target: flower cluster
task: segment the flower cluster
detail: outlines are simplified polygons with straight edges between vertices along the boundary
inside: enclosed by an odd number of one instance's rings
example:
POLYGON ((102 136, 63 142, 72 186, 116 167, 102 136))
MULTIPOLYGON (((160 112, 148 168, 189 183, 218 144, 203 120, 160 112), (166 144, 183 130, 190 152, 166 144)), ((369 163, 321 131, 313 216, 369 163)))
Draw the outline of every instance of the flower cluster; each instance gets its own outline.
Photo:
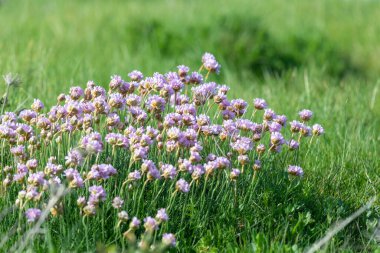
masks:
MULTIPOLYGON (((3 144, 2 157, 2 183, 5 189, 11 192, 18 188, 19 193, 15 202, 17 207, 24 212, 28 223, 35 222, 41 215, 41 210, 49 197, 49 186, 64 185, 77 197, 76 201, 80 213, 86 217, 95 216, 101 206, 109 204, 118 211, 118 225, 130 221, 129 229, 123 234, 129 239, 140 226, 141 221, 136 217, 130 218, 125 209, 125 191, 144 191, 146 184, 161 182, 174 193, 187 194, 202 181, 207 186, 207 179, 222 171, 227 173, 230 183, 263 169, 267 158, 282 152, 297 152, 306 138, 323 135, 325 129, 319 124, 308 126, 313 114, 310 110, 299 111, 299 120, 292 120, 287 128, 287 117, 272 110, 264 99, 256 98, 249 102, 239 98, 230 100, 228 94, 230 87, 207 81, 210 73, 219 73, 221 66, 212 54, 207 53, 203 56, 200 70, 191 72, 189 67, 180 64, 177 72, 156 73, 151 77, 146 77, 139 71, 135 70, 128 74, 128 80, 116 75, 111 77, 108 90, 90 80, 85 87, 72 86, 67 94, 59 94, 57 104, 49 108, 36 98, 30 108, 19 113, 7 112, 0 117, 0 140, 3 144), (253 169, 243 171, 248 167, 253 169)), ((146 217, 143 222, 146 233, 156 232, 160 224, 169 220, 165 209, 160 209, 155 217, 146 217)), ((168 246, 176 246, 176 240, 173 234, 162 234, 162 243, 168 246)), ((291 176, 305 175, 301 167, 291 165, 286 169, 291 176)))

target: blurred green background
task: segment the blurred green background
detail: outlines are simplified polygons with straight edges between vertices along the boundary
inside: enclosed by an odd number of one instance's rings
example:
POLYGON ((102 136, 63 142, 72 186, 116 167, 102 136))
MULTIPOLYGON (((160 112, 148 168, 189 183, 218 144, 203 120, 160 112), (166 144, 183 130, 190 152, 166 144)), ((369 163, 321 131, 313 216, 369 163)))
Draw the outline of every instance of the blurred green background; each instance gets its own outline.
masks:
POLYGON ((63 91, 72 84, 83 84, 89 79, 106 84, 111 74, 117 73, 123 76, 133 69, 138 69, 149 75, 156 71, 165 72, 179 64, 186 64, 194 68, 200 66, 200 56, 206 51, 213 53, 222 62, 223 68, 221 79, 231 81, 233 85, 240 86, 250 85, 251 80, 268 76, 284 76, 295 71, 303 74, 305 69, 310 73, 339 81, 351 77, 362 80, 375 82, 380 70, 380 27, 378 23, 380 15, 380 5, 378 1, 339 1, 325 0, 313 1, 293 0, 289 1, 275 0, 260 1, 256 0, 160 1, 126 1, 68 0, 46 1, 41 0, 27 1, 14 0, 2 2, 0 6, 0 69, 2 73, 11 72, 20 73, 27 85, 26 89, 28 96, 42 96, 48 100, 55 97, 58 91, 63 91))

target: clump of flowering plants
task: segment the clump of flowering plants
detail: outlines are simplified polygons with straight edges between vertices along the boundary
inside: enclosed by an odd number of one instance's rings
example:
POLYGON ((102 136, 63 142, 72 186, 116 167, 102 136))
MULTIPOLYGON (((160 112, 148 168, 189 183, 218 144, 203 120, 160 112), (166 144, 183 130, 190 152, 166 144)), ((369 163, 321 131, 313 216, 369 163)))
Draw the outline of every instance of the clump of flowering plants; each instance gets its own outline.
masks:
POLYGON ((112 77, 107 89, 90 80, 85 87, 71 87, 68 93, 59 95, 55 106, 46 109, 42 101, 35 99, 30 108, 17 113, 7 112, 2 115, 0 128, 2 192, 6 201, 13 204, 17 214, 17 233, 22 234, 25 228, 33 228, 37 222, 59 224, 60 227, 78 222, 85 232, 83 246, 88 249, 93 248, 96 241, 115 243, 124 249, 137 247, 143 251, 160 251, 170 247, 177 247, 176 235, 169 233, 168 228, 176 228, 178 235, 189 218, 186 209, 190 198, 194 199, 191 203, 198 205, 201 215, 207 215, 210 211, 205 203, 216 201, 224 194, 233 198, 232 208, 245 201, 249 196, 242 198, 238 192, 253 190, 261 173, 267 170, 279 170, 292 182, 307 174, 300 166, 299 148, 310 149, 314 139, 325 132, 320 124, 309 125, 313 115, 310 110, 299 111, 299 119, 288 122, 287 117, 272 110, 263 98, 255 98, 250 101, 228 98, 229 87, 209 80, 211 73, 219 73, 221 66, 212 54, 207 53, 203 56, 200 70, 191 72, 189 67, 180 64, 176 72, 155 73, 150 77, 144 77, 140 71, 131 71, 126 79, 116 75, 112 77), (67 190, 50 208, 46 210, 58 187, 63 187, 67 190), (273 168, 273 160, 282 153, 283 162, 273 168), (171 226, 169 216, 174 220, 171 226))

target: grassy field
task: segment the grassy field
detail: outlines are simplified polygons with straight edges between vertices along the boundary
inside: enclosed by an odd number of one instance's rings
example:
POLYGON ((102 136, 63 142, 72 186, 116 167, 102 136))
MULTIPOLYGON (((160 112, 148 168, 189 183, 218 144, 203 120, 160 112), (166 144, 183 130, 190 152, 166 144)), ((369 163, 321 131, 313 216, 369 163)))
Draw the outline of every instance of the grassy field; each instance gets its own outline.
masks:
MULTIPOLYGON (((380 4, 376 1, 303 1, 257 0, 221 1, 91 1, 87 0, 29 1, 0 1, 0 73, 17 72, 23 80, 22 86, 11 90, 7 110, 16 111, 30 106, 34 98, 39 98, 48 107, 56 104, 57 96, 74 85, 84 88, 89 79, 107 88, 111 74, 118 74, 126 79, 129 72, 137 68, 149 77, 155 72, 176 71, 176 65, 184 64, 197 71, 200 66, 203 52, 212 52, 222 64, 221 75, 211 75, 210 80, 230 86, 229 98, 244 98, 250 105, 250 114, 253 98, 263 97, 274 111, 288 116, 289 121, 297 118, 297 113, 306 107, 314 112, 313 122, 322 124, 326 132, 310 149, 301 149, 297 158, 306 175, 299 181, 287 180, 282 169, 295 158, 282 154, 265 164, 258 175, 254 189, 250 176, 238 180, 239 200, 234 200, 233 184, 213 182, 209 191, 202 192, 203 181, 199 187, 193 187, 188 195, 178 197, 169 210, 170 221, 158 233, 171 232, 176 234, 178 245, 173 251, 228 252, 302 252, 327 233, 328 229, 335 226, 336 222, 349 216, 375 196, 379 198, 380 182, 380 62, 380 28, 377 24, 380 13, 380 4)), ((64 216, 50 219, 43 224, 44 234, 35 235, 27 247, 36 252, 79 251, 94 251, 96 244, 109 246, 120 245, 119 235, 113 226, 116 212, 107 208, 118 192, 113 190, 113 183, 120 186, 120 180, 113 179, 105 190, 110 193, 107 202, 96 216, 82 223, 80 214, 73 203, 76 197, 64 197, 65 211, 64 216)), ((380 249, 380 206, 378 198, 369 209, 334 236, 320 251, 372 252, 380 249)), ((172 185, 157 183, 143 190, 143 183, 136 186, 144 200, 136 211, 136 195, 130 196, 125 203, 129 213, 141 217, 154 216, 157 209, 170 206, 172 185)), ((0 231, 4 239, 18 218, 18 211, 10 211, 1 216, 0 231)), ((113 164, 120 172, 118 178, 127 177, 129 153, 117 152, 113 164)), ((7 210, 17 197, 17 188, 1 189, 0 210, 7 210)), ((2 249, 9 249, 21 241, 23 235, 19 233, 0 244, 2 249)), ((11 164, 5 154, 0 167, 11 164)), ((175 157, 168 156, 161 161, 174 163, 175 157)), ((204 152, 218 152, 214 146, 204 152)), ((48 157, 40 154, 40 160, 46 162, 48 157)))

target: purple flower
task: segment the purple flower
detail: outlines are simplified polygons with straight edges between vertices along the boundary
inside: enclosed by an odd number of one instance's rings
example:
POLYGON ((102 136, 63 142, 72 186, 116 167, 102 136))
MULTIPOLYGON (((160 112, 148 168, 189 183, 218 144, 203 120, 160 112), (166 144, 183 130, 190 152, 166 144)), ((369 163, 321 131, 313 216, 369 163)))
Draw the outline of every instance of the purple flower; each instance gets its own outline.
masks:
POLYGON ((253 146, 251 139, 246 137, 242 137, 232 143, 231 144, 232 149, 236 151, 240 154, 245 154, 249 151, 252 150, 253 146))
POLYGON ((111 75, 111 80, 109 84, 109 86, 111 90, 115 90, 119 88, 124 82, 122 78, 121 77, 117 75, 113 75, 112 77, 111 75))
POLYGON ((34 101, 31 107, 33 111, 34 110, 35 112, 39 112, 44 108, 44 104, 40 101, 42 100, 36 99, 34 99, 34 101))
POLYGON ((133 149, 132 159, 135 161, 142 160, 142 159, 146 159, 148 151, 148 148, 146 147, 138 146, 133 149))
POLYGON ((83 137, 80 143, 81 143, 81 147, 85 149, 89 154, 96 154, 101 153, 103 149, 103 145, 102 138, 100 134, 96 132, 93 132, 83 137))
POLYGON ((78 197, 77 201, 77 205, 82 208, 83 207, 86 205, 86 201, 85 197, 81 196, 79 197, 78 197))
POLYGON ((194 151, 190 151, 190 155, 189 160, 190 162, 195 163, 200 162, 202 158, 200 154, 198 153, 200 152, 194 151))
POLYGON ((79 175, 74 175, 73 179, 71 180, 70 181, 69 187, 72 188, 80 188, 84 186, 84 182, 81 176, 78 174, 79 175))
POLYGON ((176 188, 177 190, 182 192, 185 193, 189 192, 190 188, 189 184, 183 179, 179 179, 176 183, 176 188))
POLYGON ((269 130, 271 133, 274 132, 280 132, 282 128, 282 125, 276 122, 271 122, 268 124, 269 130))
POLYGON ((112 206, 116 209, 120 209, 124 203, 124 201, 119 197, 115 197, 112 202, 112 206))
POLYGON ((141 179, 141 175, 140 171, 136 170, 134 171, 129 173, 128 176, 128 180, 133 181, 137 181, 137 180, 141 179))
POLYGON ((127 137, 121 134, 117 133, 108 133, 105 138, 106 142, 113 146, 121 147, 124 148, 128 148, 129 144, 129 141, 127 137))
POLYGON ((37 113, 35 111, 31 110, 24 110, 20 112, 19 117, 23 119, 24 121, 29 122, 33 119, 37 117, 37 113))
POLYGON ((289 165, 288 170, 288 172, 290 175, 302 177, 304 174, 303 169, 301 167, 293 165, 289 165))
POLYGON ((284 115, 277 115, 274 120, 276 122, 282 125, 283 126, 285 126, 287 121, 287 117, 284 115))
POLYGON ((69 180, 73 180, 75 178, 73 177, 80 176, 80 172, 79 174, 78 170, 71 168, 67 169, 64 172, 65 177, 69 180))
POLYGON ((301 124, 300 132, 302 136, 308 137, 306 136, 311 136, 312 132, 312 129, 308 126, 304 124, 301 124))
POLYGON ((154 168, 149 169, 148 173, 147 174, 147 178, 150 180, 156 179, 160 179, 161 176, 159 171, 158 169, 154 167, 154 168))
POLYGON ((262 164, 261 166, 261 161, 259 160, 255 160, 253 167, 254 170, 257 171, 261 170, 262 164))
POLYGON ((211 54, 206 52, 202 57, 202 61, 204 68, 211 72, 216 72, 218 74, 220 70, 221 66, 217 61, 215 57, 211 54))
POLYGON ((189 78, 189 82, 193 84, 202 84, 203 82, 203 77, 200 73, 196 72, 192 72, 189 78))
POLYGON ((232 169, 231 174, 230 172, 230 177, 232 180, 236 180, 240 174, 241 173, 239 169, 232 169))
POLYGON ((21 145, 13 147, 10 150, 13 155, 18 156, 23 156, 25 153, 25 147, 21 145))
POLYGON ((125 101, 126 99, 126 104, 129 106, 140 106, 141 101, 141 97, 135 94, 128 94, 130 95, 126 96, 125 101))
POLYGON ((156 215, 155 219, 161 223, 162 222, 168 221, 169 218, 166 212, 166 209, 164 208, 162 208, 158 210, 156 215))
POLYGON ((273 132, 272 134, 271 132, 271 138, 270 136, 271 142, 272 144, 276 146, 279 146, 285 143, 285 140, 281 133, 277 132, 273 132))
POLYGON ((141 166, 141 169, 143 173, 145 173, 149 171, 151 169, 157 169, 157 168, 154 163, 153 161, 149 160, 143 160, 143 162, 141 166))
POLYGON ((230 163, 231 164, 228 158, 224 157, 217 157, 215 160, 218 169, 222 169, 230 167, 230 163))
POLYGON ((169 246, 174 247, 176 246, 176 239, 174 235, 175 234, 169 233, 164 233, 162 236, 162 242, 165 246, 169 246))
POLYGON ((33 173, 29 175, 28 180, 27 180, 29 185, 38 186, 43 186, 46 182, 46 180, 44 178, 45 174, 44 173, 40 171, 40 172, 33 173))
POLYGON ((76 100, 77 100, 82 96, 84 95, 84 92, 82 88, 78 86, 74 86, 76 87, 71 87, 70 90, 70 95, 71 99, 76 100))
POLYGON ((238 158, 238 162, 242 165, 248 164, 249 163, 249 159, 248 155, 239 155, 238 158))
POLYGON ((158 229, 158 222, 153 218, 149 216, 144 219, 144 227, 148 232, 152 232, 158 229))
POLYGON ((106 193, 103 187, 102 186, 98 186, 94 185, 94 186, 89 187, 90 197, 90 201, 88 202, 92 202, 97 204, 100 200, 103 201, 106 199, 106 193))
POLYGON ((81 166, 84 160, 83 156, 80 150, 76 149, 71 149, 68 153, 67 157, 66 155, 65 158, 65 165, 70 167, 74 167, 81 166))
POLYGON ((188 67, 184 65, 180 65, 178 66, 177 67, 178 71, 178 75, 181 77, 185 77, 189 71, 190 70, 189 67, 188 67))
POLYGON ((162 175, 165 179, 169 179, 167 178, 174 179, 176 177, 177 173, 176 168, 173 166, 169 164, 163 164, 161 167, 162 175))
POLYGON ((133 71, 128 74, 128 76, 132 79, 130 80, 138 82, 141 81, 143 79, 143 75, 140 71, 136 70, 133 71))
POLYGON ((182 171, 186 171, 191 173, 193 171, 193 167, 191 162, 189 160, 185 159, 179 159, 179 170, 182 171))
POLYGON ((265 109, 264 114, 263 116, 265 120, 270 121, 272 121, 276 116, 275 112, 271 109, 265 109))
POLYGON ((124 108, 126 102, 124 97, 119 93, 112 93, 109 97, 109 99, 108 104, 113 108, 121 109, 124 108))
POLYGON ((114 175, 118 173, 117 172, 115 168, 112 165, 108 164, 102 164, 96 165, 96 164, 92 166, 90 171, 87 175, 87 178, 90 179, 100 180, 101 179, 105 180, 114 175))
POLYGON ((299 143, 296 141, 292 139, 292 140, 289 141, 288 145, 290 150, 297 150, 299 147, 299 143))
POLYGON ((313 114, 312 111, 305 109, 303 111, 302 109, 299 113, 300 118, 304 121, 309 121, 311 118, 313 114))
POLYGON ((265 100, 261 98, 255 98, 253 102, 254 104, 255 109, 258 110, 262 110, 267 108, 267 104, 265 100))
POLYGON ((234 109, 234 113, 235 112, 237 116, 242 116, 246 111, 246 110, 248 103, 242 99, 236 99, 231 101, 231 105, 234 109))
POLYGON ((213 96, 217 94, 217 92, 216 87, 217 89, 217 84, 213 82, 209 82, 211 83, 205 83, 198 86, 194 87, 191 89, 193 93, 193 100, 196 105, 204 105, 208 99, 212 98, 213 96))
POLYGON ((205 173, 205 169, 203 165, 199 164, 194 166, 193 165, 193 170, 191 174, 193 180, 197 180, 201 178, 201 176, 205 173))
POLYGON ((30 170, 35 170, 37 168, 38 164, 38 163, 37 159, 31 159, 26 162, 26 167, 30 170))
POLYGON ((129 227, 130 229, 135 230, 140 226, 141 222, 137 217, 133 217, 131 222, 130 223, 129 227))
POLYGON ((151 95, 147 98, 146 103, 147 107, 150 112, 159 113, 163 112, 165 108, 166 103, 164 98, 161 97, 157 95, 151 95))
POLYGON ((298 121, 292 120, 294 121, 290 122, 290 129, 292 133, 296 133, 299 132, 302 126, 302 123, 298 121))
POLYGON ((38 188, 34 186, 28 186, 25 197, 26 197, 26 199, 35 201, 38 200, 38 199, 40 195, 39 191, 38 193, 38 188))
POLYGON ((324 134, 324 128, 319 124, 314 124, 312 128, 312 131, 313 135, 319 136, 323 134, 324 134))
POLYGON ((29 208, 25 213, 25 215, 27 219, 28 222, 31 223, 36 222, 40 217, 42 213, 40 209, 34 208, 29 208))

